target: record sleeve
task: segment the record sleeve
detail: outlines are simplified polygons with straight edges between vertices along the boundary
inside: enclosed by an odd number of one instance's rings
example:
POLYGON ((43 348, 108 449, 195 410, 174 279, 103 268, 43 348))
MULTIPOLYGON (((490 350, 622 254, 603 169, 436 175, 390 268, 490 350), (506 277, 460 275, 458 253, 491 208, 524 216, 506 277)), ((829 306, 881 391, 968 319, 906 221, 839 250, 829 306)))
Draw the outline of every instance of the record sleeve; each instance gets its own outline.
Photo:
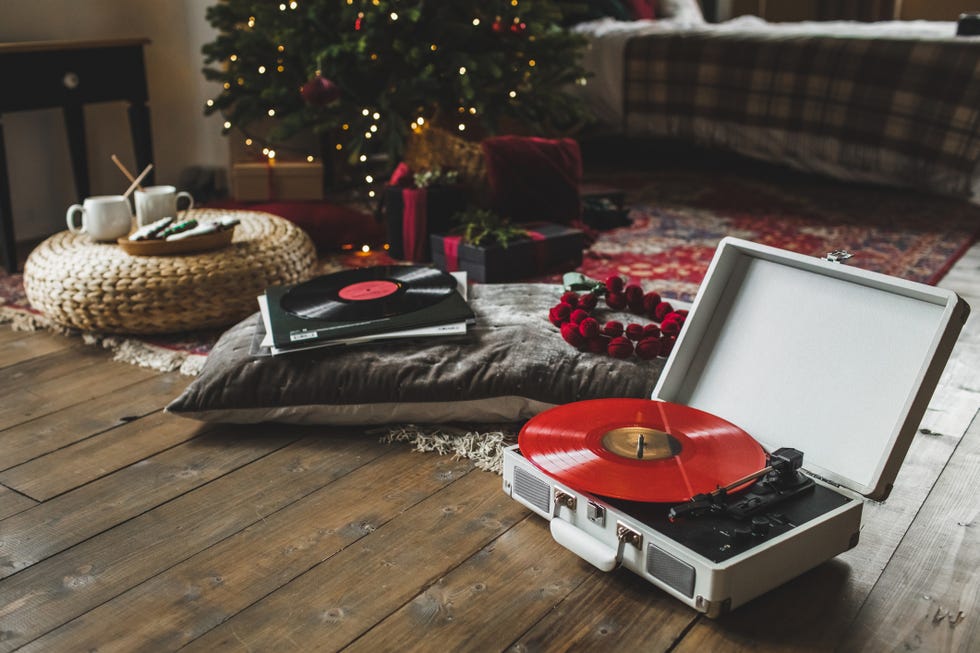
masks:
POLYGON ((270 287, 265 292, 273 347, 283 350, 342 340, 358 339, 440 325, 473 323, 474 314, 458 290, 456 278, 446 273, 422 266, 400 266, 394 265, 348 270, 315 278, 304 283, 270 287))

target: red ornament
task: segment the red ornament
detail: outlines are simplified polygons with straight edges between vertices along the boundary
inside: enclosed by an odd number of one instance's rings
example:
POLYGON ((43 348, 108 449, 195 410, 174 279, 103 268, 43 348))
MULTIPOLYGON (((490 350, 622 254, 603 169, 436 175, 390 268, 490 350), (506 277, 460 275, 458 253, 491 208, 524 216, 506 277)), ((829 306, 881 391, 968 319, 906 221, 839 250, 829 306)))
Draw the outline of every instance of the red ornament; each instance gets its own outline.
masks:
POLYGON ((337 100, 341 97, 341 91, 339 87, 330 80, 320 75, 316 75, 303 85, 300 90, 300 94, 306 103, 312 106, 320 107, 325 106, 337 100))
POLYGON ((496 33, 502 33, 506 28, 501 18, 498 15, 492 24, 492 31, 496 33))

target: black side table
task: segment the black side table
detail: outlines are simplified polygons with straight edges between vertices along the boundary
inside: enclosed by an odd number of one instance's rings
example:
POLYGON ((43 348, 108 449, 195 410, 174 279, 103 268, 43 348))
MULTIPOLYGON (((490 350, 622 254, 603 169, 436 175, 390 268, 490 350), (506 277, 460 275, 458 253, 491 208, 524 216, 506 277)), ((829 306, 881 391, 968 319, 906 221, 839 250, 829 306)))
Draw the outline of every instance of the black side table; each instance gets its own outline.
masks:
MULTIPOLYGON (((16 245, 3 132, 2 113, 61 107, 64 113, 75 187, 80 200, 90 195, 83 109, 83 104, 111 101, 127 101, 130 128, 138 169, 142 170, 153 158, 143 46, 149 43, 149 39, 119 39, 96 41, 59 41, 0 43, 0 88, 8 90, 0 94, 0 240, 4 266, 9 272, 17 269, 16 245)), ((153 171, 142 181, 146 185, 153 184, 153 171)))

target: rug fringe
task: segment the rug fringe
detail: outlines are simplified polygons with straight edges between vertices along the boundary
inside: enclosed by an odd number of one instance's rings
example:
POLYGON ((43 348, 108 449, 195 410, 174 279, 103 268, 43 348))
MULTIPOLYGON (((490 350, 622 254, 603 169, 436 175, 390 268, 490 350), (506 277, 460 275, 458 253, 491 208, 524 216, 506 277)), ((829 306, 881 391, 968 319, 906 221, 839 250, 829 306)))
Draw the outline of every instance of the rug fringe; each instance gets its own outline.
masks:
POLYGON ((472 461, 476 467, 482 470, 502 474, 503 449, 515 443, 517 436, 514 430, 503 428, 484 431, 479 431, 451 426, 423 428, 415 425, 405 425, 391 428, 381 438, 382 443, 406 442, 412 445, 414 450, 425 453, 434 451, 440 455, 453 455, 455 459, 463 458, 472 461))

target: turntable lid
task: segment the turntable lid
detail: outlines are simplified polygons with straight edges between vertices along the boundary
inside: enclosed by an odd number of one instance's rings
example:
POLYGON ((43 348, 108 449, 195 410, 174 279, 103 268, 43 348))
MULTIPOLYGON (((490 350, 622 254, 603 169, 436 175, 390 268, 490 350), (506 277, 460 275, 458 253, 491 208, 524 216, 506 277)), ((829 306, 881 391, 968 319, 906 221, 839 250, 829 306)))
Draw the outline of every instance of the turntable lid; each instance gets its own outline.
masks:
POLYGON ((681 336, 653 392, 653 398, 685 404, 729 420, 756 438, 768 450, 789 446, 804 451, 804 467, 812 473, 874 499, 883 499, 889 492, 970 308, 954 292, 728 237, 721 242, 695 300, 681 336))

